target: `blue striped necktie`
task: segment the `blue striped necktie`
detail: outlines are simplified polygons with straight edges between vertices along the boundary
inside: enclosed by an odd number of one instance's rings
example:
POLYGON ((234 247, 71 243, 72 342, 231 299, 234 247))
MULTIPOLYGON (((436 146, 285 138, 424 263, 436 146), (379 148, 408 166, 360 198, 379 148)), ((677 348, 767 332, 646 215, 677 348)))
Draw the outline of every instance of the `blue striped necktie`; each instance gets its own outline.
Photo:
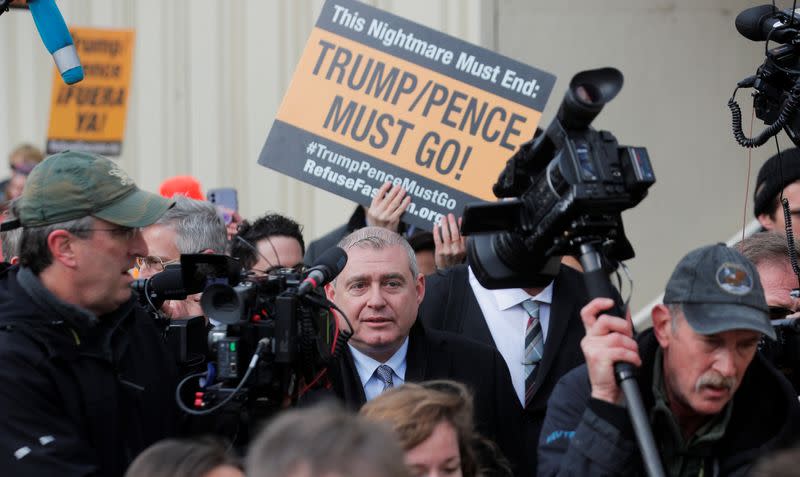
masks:
POLYGON ((543 352, 544 340, 543 331, 540 323, 539 316, 540 304, 532 299, 528 299, 521 303, 528 315, 528 319, 526 328, 524 362, 523 360, 525 380, 525 407, 529 405, 533 397, 533 392, 536 376, 536 369, 542 358, 543 352))
POLYGON ((393 370, 389 365, 383 364, 376 369, 375 373, 378 379, 383 383, 383 387, 382 391, 386 391, 388 389, 393 387, 393 370))

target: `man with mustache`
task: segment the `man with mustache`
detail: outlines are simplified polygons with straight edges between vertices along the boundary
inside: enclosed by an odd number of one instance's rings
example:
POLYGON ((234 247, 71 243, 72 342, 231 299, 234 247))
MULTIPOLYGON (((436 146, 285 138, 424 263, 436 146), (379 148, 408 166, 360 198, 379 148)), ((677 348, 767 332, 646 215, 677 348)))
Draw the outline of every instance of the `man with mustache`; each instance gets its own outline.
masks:
POLYGON ((645 472, 621 392, 614 378, 614 362, 629 362, 640 368, 638 382, 666 476, 744 475, 762 453, 792 443, 800 429, 800 405, 788 381, 756 351, 762 335, 775 339, 760 279, 754 265, 734 249, 719 244, 693 250, 679 262, 666 287, 664 302, 652 309, 653 328, 633 339, 631 322, 603 313, 614 305, 609 299, 594 299, 580 311, 587 333, 581 344, 587 363, 562 377, 551 396, 539 444, 539 475, 641 475, 645 472))

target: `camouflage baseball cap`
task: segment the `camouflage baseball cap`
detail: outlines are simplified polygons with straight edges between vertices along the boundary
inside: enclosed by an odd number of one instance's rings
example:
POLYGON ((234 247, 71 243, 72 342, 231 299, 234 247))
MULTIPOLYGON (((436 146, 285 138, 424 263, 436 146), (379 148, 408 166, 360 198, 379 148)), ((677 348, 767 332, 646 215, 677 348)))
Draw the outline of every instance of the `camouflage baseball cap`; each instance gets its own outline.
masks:
POLYGON ((79 152, 65 151, 48 157, 33 169, 26 181, 23 193, 14 206, 17 218, 3 222, 0 230, 6 231, 19 227, 38 227, 91 216, 119 225, 129 227, 143 227, 154 223, 166 211, 174 205, 173 201, 152 193, 140 190, 129 176, 116 163, 102 156, 79 152))

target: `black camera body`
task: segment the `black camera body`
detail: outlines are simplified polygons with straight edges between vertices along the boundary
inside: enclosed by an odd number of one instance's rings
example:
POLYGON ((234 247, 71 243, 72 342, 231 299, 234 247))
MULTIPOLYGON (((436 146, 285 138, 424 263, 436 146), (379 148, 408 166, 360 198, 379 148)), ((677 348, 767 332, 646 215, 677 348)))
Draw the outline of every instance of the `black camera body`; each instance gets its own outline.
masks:
MULTIPOLYGON (((753 97, 756 117, 767 124, 773 124, 779 119, 781 110, 788 99, 791 91, 797 81, 800 74, 797 70, 800 65, 800 53, 796 45, 782 45, 767 51, 765 61, 757 70, 753 85, 754 90, 753 97)), ((789 132, 799 130, 800 119, 794 116, 786 126, 789 132)))
POLYGON ((497 198, 514 198, 491 204, 468 205, 465 210, 462 230, 466 234, 480 234, 470 237, 468 249, 469 259, 479 281, 488 288, 534 287, 548 284, 558 271, 561 255, 578 255, 580 245, 589 241, 602 245, 605 256, 616 261, 633 257, 633 250, 624 233, 620 212, 638 204, 646 195, 655 178, 646 148, 621 146, 611 132, 595 130, 589 126, 603 106, 617 94, 622 85, 622 74, 613 67, 581 72, 573 78, 557 115, 546 131, 520 147, 508 162, 493 189, 497 198), (489 235, 479 235, 487 232, 501 232, 489 235))
POLYGON ((780 10, 771 5, 763 5, 744 10, 736 18, 736 28, 744 37, 757 42, 766 42, 765 62, 757 68, 756 74, 739 82, 736 88, 753 88, 753 104, 756 117, 769 126, 754 138, 748 138, 742 130, 742 117, 740 109, 735 100, 736 90, 728 103, 732 113, 734 137, 741 146, 750 148, 760 146, 783 129, 796 146, 800 146, 800 117, 797 113, 800 106, 800 14, 789 9, 780 10), (771 41, 779 45, 769 50, 771 41))
POLYGON ((248 392, 263 397, 282 399, 290 389, 296 377, 302 377, 305 382, 311 382, 317 372, 325 367, 338 355, 349 336, 338 328, 335 318, 321 300, 322 296, 313 292, 304 296, 297 294, 304 276, 291 269, 279 269, 265 276, 250 277, 235 286, 214 284, 204 290, 201 304, 206 316, 223 324, 209 333, 209 345, 212 355, 216 357, 216 372, 222 388, 234 386, 245 377, 252 356, 262 342, 264 347, 261 358, 247 380, 248 392))
MULTIPOLYGON (((280 269, 265 276, 255 276, 242 270, 238 261, 228 256, 209 254, 181 255, 181 263, 167 266, 164 271, 145 280, 138 280, 131 286, 139 292, 140 300, 158 316, 158 309, 164 300, 181 300, 192 294, 202 292, 201 305, 206 318, 220 324, 207 332, 204 317, 189 320, 160 320, 169 323, 164 335, 181 363, 187 360, 182 369, 196 371, 203 367, 204 372, 188 375, 176 390, 176 399, 185 413, 203 415, 219 411, 239 416, 242 425, 249 419, 268 416, 297 397, 300 385, 310 390, 329 363, 339 355, 352 331, 340 329, 320 288, 311 291, 310 281, 321 285, 319 266, 303 274, 291 269, 280 269), (183 385, 190 379, 202 377, 198 388, 183 385), (205 359, 199 365, 193 358, 198 355, 205 359), (202 330, 198 331, 198 323, 202 323, 202 330)), ((346 254, 338 248, 339 254, 329 260, 326 279, 330 279, 340 271, 346 261, 346 254)))

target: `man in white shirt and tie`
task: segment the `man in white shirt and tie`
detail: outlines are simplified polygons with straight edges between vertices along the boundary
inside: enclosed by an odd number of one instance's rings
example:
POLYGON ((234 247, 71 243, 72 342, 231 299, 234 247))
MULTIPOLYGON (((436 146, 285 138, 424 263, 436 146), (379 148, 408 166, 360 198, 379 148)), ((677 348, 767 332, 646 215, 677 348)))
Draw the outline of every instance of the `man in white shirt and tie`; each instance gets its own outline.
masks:
POLYGON ((540 430, 544 419, 548 398, 559 377, 585 361, 579 343, 585 332, 579 314, 581 307, 589 301, 581 273, 562 264, 555 278, 539 288, 522 289, 518 288, 490 290, 481 285, 469 266, 463 265, 440 271, 428 277, 426 285, 428 292, 420 307, 420 317, 427 328, 452 332, 495 348, 503 357, 510 372, 513 392, 524 409, 524 471, 518 475, 536 475, 536 453, 531 450, 537 447, 540 430))

